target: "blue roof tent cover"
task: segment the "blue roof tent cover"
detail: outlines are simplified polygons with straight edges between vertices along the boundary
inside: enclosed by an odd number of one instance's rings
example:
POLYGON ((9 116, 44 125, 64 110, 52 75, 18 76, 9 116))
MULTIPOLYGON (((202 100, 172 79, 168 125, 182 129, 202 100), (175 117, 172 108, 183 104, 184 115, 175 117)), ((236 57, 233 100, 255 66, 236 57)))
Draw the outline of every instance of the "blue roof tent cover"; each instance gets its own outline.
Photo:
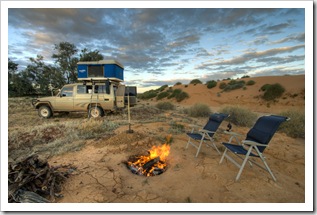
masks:
POLYGON ((83 62, 79 62, 77 63, 78 75, 78 80, 106 80, 108 79, 116 81, 124 81, 123 72, 124 68, 122 64, 117 61, 113 60, 102 60, 100 61, 83 62))

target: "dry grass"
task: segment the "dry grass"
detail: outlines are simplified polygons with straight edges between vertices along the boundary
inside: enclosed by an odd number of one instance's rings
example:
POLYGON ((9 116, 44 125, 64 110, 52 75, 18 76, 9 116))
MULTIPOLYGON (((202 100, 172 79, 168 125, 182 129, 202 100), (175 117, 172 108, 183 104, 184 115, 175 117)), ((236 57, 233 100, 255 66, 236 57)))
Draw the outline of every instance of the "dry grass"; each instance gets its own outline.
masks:
MULTIPOLYGON (((128 124, 128 120, 127 110, 116 114, 108 114, 104 117, 96 119, 88 119, 86 113, 71 113, 67 115, 55 114, 51 119, 44 119, 39 117, 36 110, 31 105, 31 98, 9 98, 8 103, 8 137, 9 159, 14 160, 22 156, 26 156, 35 153, 42 155, 47 158, 56 155, 79 150, 84 146, 88 139, 100 138, 114 134, 114 130, 120 126, 128 124)), ((141 122, 143 123, 168 121, 163 112, 154 106, 146 105, 141 105, 131 109, 131 119, 135 122, 141 122)))

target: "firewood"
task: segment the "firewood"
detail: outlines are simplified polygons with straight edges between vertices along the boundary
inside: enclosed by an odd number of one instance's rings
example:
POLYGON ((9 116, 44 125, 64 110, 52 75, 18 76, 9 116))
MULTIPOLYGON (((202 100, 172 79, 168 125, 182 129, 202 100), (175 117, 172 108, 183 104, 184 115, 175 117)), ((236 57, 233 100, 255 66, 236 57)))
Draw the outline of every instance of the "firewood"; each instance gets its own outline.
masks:
POLYGON ((51 201, 55 201, 55 197, 62 197, 62 195, 58 193, 61 192, 61 185, 76 168, 69 165, 63 165, 51 167, 46 160, 40 159, 38 155, 34 154, 29 156, 14 163, 9 163, 9 170, 8 177, 9 189, 8 196, 9 202, 51 202, 45 198, 49 198, 51 201), (60 170, 61 167, 64 170, 60 170))

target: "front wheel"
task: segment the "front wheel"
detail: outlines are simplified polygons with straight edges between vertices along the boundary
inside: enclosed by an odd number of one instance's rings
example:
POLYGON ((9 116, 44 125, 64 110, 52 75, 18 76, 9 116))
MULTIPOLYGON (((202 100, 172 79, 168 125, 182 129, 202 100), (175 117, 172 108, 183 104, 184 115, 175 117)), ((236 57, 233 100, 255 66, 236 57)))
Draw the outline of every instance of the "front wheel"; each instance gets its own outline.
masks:
POLYGON ((46 118, 50 118, 53 114, 52 111, 50 107, 43 105, 45 106, 41 106, 38 110, 38 113, 40 117, 46 118))
POLYGON ((103 110, 99 107, 91 107, 89 110, 89 117, 95 118, 100 117, 104 116, 103 115, 103 110))

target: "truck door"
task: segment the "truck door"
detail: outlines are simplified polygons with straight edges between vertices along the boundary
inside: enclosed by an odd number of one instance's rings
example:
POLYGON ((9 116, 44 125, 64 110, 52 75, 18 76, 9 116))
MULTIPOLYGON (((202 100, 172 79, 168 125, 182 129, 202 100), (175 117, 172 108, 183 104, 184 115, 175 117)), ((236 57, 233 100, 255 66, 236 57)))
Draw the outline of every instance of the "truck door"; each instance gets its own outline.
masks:
POLYGON ((59 95, 58 94, 55 101, 54 110, 59 111, 69 111, 73 110, 73 90, 74 87, 72 86, 64 86, 59 95))
POLYGON ((124 108, 124 104, 125 106, 124 102, 125 90, 125 86, 123 85, 119 85, 116 91, 116 104, 118 108, 124 108))

